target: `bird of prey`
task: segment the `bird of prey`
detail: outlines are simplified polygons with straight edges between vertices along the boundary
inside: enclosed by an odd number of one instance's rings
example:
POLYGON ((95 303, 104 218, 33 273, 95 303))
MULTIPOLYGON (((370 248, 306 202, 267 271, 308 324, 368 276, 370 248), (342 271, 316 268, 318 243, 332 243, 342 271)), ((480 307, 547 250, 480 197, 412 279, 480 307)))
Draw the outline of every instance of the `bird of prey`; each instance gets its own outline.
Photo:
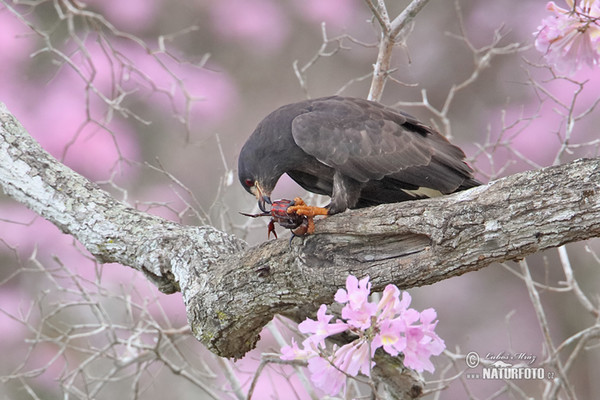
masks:
POLYGON ((260 209, 266 212, 266 204, 271 204, 271 193, 280 177, 286 173, 307 191, 332 197, 329 205, 312 215, 336 214, 350 209, 436 196, 470 188, 480 184, 473 176, 473 171, 464 161, 465 153, 433 129, 407 114, 374 102, 358 98, 332 96, 303 101, 283 106, 274 111, 260 122, 241 150, 238 162, 239 180, 246 190, 257 197, 260 209))

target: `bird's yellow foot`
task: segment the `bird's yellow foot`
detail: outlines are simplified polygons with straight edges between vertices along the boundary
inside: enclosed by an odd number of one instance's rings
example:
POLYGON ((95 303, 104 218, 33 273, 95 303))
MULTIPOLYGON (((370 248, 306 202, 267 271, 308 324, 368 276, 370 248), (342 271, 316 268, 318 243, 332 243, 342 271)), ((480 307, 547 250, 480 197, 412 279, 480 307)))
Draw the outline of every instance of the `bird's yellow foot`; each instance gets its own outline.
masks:
POLYGON ((294 200, 294 205, 287 208, 287 214, 294 214, 304 216, 306 217, 306 223, 302 224, 298 229, 292 231, 294 235, 301 236, 308 234, 309 235, 313 233, 315 229, 314 221, 313 218, 318 215, 328 215, 328 209, 320 207, 312 206, 308 206, 301 198, 297 197, 294 200))
POLYGON ((328 210, 327 208, 312 206, 308 206, 301 198, 297 197, 294 200, 294 205, 287 208, 287 212, 290 214, 296 213, 296 214, 305 216, 309 218, 313 218, 314 216, 321 215, 328 215, 328 210))

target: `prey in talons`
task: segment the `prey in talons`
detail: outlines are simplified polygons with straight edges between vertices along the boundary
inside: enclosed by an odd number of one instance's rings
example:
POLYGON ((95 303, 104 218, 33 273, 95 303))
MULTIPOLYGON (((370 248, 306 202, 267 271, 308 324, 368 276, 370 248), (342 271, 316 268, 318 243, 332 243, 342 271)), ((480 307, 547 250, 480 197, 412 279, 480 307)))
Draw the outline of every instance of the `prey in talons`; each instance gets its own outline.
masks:
POLYGON ((314 233, 315 226, 314 223, 314 217, 317 215, 327 215, 327 209, 318 207, 307 206, 301 198, 298 197, 293 200, 283 199, 271 202, 271 210, 264 209, 265 206, 261 207, 262 213, 254 214, 240 213, 243 215, 255 218, 257 217, 270 216, 271 218, 268 227, 268 238, 272 232, 276 239, 277 235, 275 229, 275 222, 286 229, 290 229, 292 233, 291 239, 296 236, 302 236, 314 233))

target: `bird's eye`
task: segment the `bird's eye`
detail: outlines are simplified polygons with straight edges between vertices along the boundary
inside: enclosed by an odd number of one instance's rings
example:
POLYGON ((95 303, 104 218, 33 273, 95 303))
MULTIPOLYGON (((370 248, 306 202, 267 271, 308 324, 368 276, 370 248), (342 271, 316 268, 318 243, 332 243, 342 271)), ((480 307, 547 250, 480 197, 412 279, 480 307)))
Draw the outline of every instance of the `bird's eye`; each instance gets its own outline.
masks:
POLYGON ((254 181, 250 179, 246 179, 244 182, 247 187, 251 187, 254 186, 254 181))

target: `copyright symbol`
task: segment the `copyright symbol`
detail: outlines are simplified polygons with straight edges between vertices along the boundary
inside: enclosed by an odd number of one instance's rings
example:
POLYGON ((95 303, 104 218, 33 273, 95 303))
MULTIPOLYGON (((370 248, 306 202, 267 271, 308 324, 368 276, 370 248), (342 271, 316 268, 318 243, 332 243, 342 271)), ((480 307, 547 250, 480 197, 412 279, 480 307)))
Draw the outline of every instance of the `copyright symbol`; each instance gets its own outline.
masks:
POLYGON ((466 355, 465 359, 466 365, 470 368, 475 368, 479 365, 480 361, 480 358, 477 352, 470 352, 466 355))

